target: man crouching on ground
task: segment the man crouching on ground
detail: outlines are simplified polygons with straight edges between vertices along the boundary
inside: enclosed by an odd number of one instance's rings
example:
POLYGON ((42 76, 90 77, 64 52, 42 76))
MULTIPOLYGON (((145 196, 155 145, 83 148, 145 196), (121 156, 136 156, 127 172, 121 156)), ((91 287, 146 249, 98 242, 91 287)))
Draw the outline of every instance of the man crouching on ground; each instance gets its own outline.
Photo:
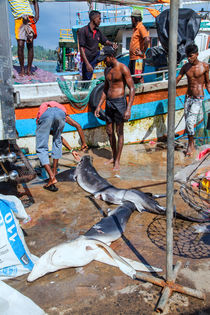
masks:
POLYGON ((131 107, 133 103, 135 93, 134 84, 128 67, 121 63, 116 60, 115 55, 115 51, 111 46, 106 46, 102 51, 99 57, 98 56, 98 61, 104 61, 107 67, 106 67, 104 72, 105 76, 105 83, 104 90, 98 105, 95 111, 95 116, 99 118, 99 114, 101 107, 106 99, 106 107, 105 111, 106 117, 106 131, 108 135, 112 151, 113 158, 109 162, 114 164, 113 170, 118 171, 120 168, 120 159, 124 142, 124 121, 130 120, 131 114, 131 107), (125 88, 127 84, 129 91, 129 100, 127 104, 125 94, 125 88), (118 138, 118 145, 116 144, 116 140, 114 130, 114 124, 116 124, 116 131, 118 138))

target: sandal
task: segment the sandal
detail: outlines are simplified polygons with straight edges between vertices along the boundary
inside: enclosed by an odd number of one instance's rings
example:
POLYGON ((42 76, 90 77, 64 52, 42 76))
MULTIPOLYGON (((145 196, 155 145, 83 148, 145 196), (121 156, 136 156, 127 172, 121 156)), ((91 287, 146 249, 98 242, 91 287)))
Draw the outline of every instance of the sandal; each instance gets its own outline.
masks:
POLYGON ((52 192, 57 192, 58 190, 58 188, 53 184, 52 184, 48 186, 43 186, 43 188, 52 192))

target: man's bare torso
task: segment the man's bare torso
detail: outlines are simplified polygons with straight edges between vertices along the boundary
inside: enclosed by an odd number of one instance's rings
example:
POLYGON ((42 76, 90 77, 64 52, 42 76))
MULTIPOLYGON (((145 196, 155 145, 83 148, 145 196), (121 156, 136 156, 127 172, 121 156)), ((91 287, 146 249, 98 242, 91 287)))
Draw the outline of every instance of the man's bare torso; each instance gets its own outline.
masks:
POLYGON ((108 87, 107 98, 111 98, 109 99, 124 97, 125 93, 125 82, 123 70, 124 65, 118 62, 113 68, 107 68, 105 73, 106 79, 108 83, 108 87))
POLYGON ((207 64, 199 61, 199 63, 195 65, 188 63, 184 66, 184 71, 187 76, 188 82, 188 86, 187 95, 195 97, 199 97, 204 95, 205 73, 206 75, 207 68, 207 64))

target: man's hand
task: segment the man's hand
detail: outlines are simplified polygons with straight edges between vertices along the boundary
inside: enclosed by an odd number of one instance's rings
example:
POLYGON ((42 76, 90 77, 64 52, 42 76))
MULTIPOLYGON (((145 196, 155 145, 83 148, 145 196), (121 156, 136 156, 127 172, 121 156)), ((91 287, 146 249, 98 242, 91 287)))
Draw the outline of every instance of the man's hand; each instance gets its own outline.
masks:
POLYGON ((95 116, 98 117, 100 116, 100 109, 101 108, 97 107, 94 113, 95 116))
POLYGON ((118 44, 115 42, 113 42, 112 45, 113 49, 117 50, 118 48, 118 44))
POLYGON ((23 23, 23 24, 27 25, 25 24, 28 24, 29 20, 28 15, 22 15, 23 23))
POLYGON ((131 115, 131 110, 127 109, 124 114, 124 120, 126 120, 126 121, 130 119, 131 115))
POLYGON ((34 18, 34 22, 37 23, 39 19, 39 15, 37 13, 34 18))
POLYGON ((93 68, 89 62, 87 65, 86 63, 86 68, 88 72, 93 72, 93 68))
POLYGON ((76 151, 72 151, 72 154, 75 159, 75 160, 79 162, 81 159, 81 158, 80 154, 76 151))
POLYGON ((144 57, 144 53, 139 49, 137 48, 135 51, 135 55, 140 57, 143 58, 144 57))

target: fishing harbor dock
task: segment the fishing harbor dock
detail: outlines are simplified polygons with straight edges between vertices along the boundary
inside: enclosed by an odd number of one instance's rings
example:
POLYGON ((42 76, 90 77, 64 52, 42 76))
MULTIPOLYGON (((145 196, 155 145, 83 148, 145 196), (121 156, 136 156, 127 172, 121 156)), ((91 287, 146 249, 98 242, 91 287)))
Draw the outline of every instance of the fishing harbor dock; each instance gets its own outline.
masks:
MULTIPOLYGON (((46 275, 31 283, 27 283, 27 275, 5 281, 11 286, 30 298, 44 310, 48 315, 67 314, 145 314, 155 314, 154 309, 160 296, 161 288, 142 281, 132 280, 115 267, 94 261, 83 267, 63 269, 46 275)), ((76 164, 70 153, 64 153, 59 163, 58 185, 59 191, 55 193, 44 191, 45 175, 34 157, 29 158, 32 165, 36 167, 38 175, 36 179, 26 184, 10 187, 10 193, 18 196, 25 204, 33 202, 26 210, 33 220, 22 226, 27 234, 25 238, 31 253, 39 257, 52 247, 75 238, 79 235, 83 234, 106 214, 108 208, 115 209, 117 205, 108 205, 103 201, 94 199, 75 182, 68 180, 63 172, 74 168, 76 164)), ((210 310, 210 277, 209 273, 210 263, 210 239, 209 234, 195 232, 196 223, 175 219, 174 224, 174 265, 178 259, 183 263, 176 283, 200 290, 206 294, 206 300, 203 301, 176 293, 173 294, 163 314, 197 314, 208 315, 210 310)), ((120 172, 116 173, 112 171, 112 165, 103 165, 111 156, 110 147, 96 148, 90 149, 88 153, 93 157, 93 164, 99 174, 115 186, 119 188, 133 188, 154 194, 166 194, 166 162, 167 152, 165 142, 127 145, 123 149, 120 172)), ((126 226, 125 232, 121 238, 111 244, 111 248, 119 255, 164 269, 158 276, 162 278, 165 274, 166 246, 166 217, 145 212, 140 213, 135 211, 131 216, 126 226)), ((186 204, 177 191, 174 196, 177 213, 192 214, 194 210, 186 204)), ((194 158, 185 158, 182 150, 175 150, 175 172, 192 162, 194 158)), ((166 202, 166 198, 162 198, 157 201, 163 206, 166 202)), ((179 185, 175 182, 175 189, 179 189, 179 185)), ((3 183, 6 190, 8 184, 3 183)))

